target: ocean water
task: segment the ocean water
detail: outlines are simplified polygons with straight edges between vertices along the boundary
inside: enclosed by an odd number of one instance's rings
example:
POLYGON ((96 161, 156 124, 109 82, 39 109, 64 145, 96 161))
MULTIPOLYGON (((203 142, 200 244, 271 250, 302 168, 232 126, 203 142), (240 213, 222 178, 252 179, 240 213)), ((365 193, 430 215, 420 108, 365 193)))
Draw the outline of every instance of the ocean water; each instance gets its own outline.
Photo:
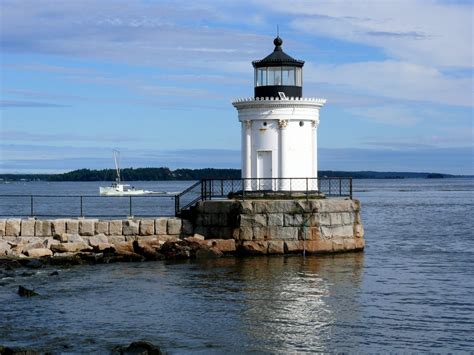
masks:
MULTIPOLYGON (((205 261, 129 263, 30 270, 31 275, 22 270, 0 275, 0 345, 21 346, 58 352, 107 352, 115 346, 141 339, 153 342, 169 353, 223 353, 262 352, 266 353, 311 352, 470 352, 474 347, 474 208, 474 180, 465 179, 407 180, 354 180, 354 196, 361 200, 366 242, 366 252, 326 256, 307 256, 232 258, 205 261), (18 285, 34 288, 41 296, 25 299, 16 295, 18 285), (54 270, 59 272, 59 276, 48 276, 54 270)), ((60 186, 66 194, 69 182, 60 186)), ((34 187, 25 184, 25 191, 33 191, 34 187)))

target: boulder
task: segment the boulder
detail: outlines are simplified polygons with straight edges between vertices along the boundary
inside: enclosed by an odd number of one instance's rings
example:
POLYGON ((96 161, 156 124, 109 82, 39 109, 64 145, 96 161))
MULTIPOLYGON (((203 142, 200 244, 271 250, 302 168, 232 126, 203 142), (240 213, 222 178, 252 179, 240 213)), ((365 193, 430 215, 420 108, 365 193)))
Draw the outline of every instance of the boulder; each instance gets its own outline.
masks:
POLYGON ((6 221, 4 220, 0 220, 0 237, 2 237, 6 235, 5 232, 5 227, 6 221))
POLYGON ((167 222, 167 234, 172 235, 178 235, 181 233, 182 221, 180 218, 169 218, 167 222))
POLYGON ((66 223, 66 232, 72 234, 78 234, 79 232, 79 221, 75 220, 67 220, 66 223))
POLYGON ((224 253, 232 253, 236 251, 236 247, 235 240, 233 239, 211 239, 206 241, 212 246, 210 247, 214 247, 224 253))
POLYGON ((11 246, 9 243, 2 240, 0 240, 0 258, 3 256, 10 255, 12 252, 11 246))
POLYGON ((194 228, 192 222, 188 220, 182 220, 182 233, 185 235, 193 235, 194 231, 194 228))
POLYGON ((134 254, 135 254, 133 244, 133 242, 129 242, 125 241, 126 242, 122 242, 114 243, 113 246, 114 250, 115 248, 115 253, 120 256, 130 256, 134 254))
POLYGON ((316 239, 318 240, 311 240, 305 241, 305 248, 306 252, 311 254, 312 253, 316 254, 321 253, 332 253, 333 251, 333 245, 332 240, 320 239, 316 239))
POLYGON ((299 253, 303 251, 303 241, 288 241, 288 240, 284 242, 284 250, 285 254, 290 253, 288 254, 295 253, 299 253))
POLYGON ((35 225, 36 221, 33 219, 29 219, 25 220, 22 220, 21 223, 21 231, 20 235, 23 236, 35 236, 35 225))
POLYGON ((278 241, 270 240, 272 241, 268 241, 268 254, 284 254, 284 241, 278 241))
POLYGON ((218 258, 222 256, 224 254, 218 248, 214 247, 210 247, 202 245, 195 251, 194 256, 198 259, 207 259, 218 258))
POLYGON ((16 236, 14 237, 20 236, 21 226, 21 220, 19 219, 7 219, 5 223, 5 235, 8 236, 16 236))
POLYGON ((180 241, 172 242, 174 241, 169 241, 164 243, 160 250, 160 253, 163 254, 166 259, 187 259, 191 257, 191 248, 188 242, 184 241, 180 241))
POLYGON ((40 237, 47 237, 52 236, 51 227, 51 222, 48 220, 37 220, 35 224, 35 236, 40 237))
POLYGON ((67 241, 69 242, 73 242, 75 243, 80 242, 85 243, 84 237, 83 239, 79 234, 67 234, 67 241))
POLYGON ((127 236, 134 235, 138 235, 139 233, 139 223, 138 221, 130 220, 125 220, 123 221, 122 222, 122 231, 123 235, 127 236))
POLYGON ((122 234, 122 221, 120 220, 113 220, 109 222, 109 235, 116 236, 121 236, 122 234))
POLYGON ((30 297, 38 295, 34 290, 31 290, 24 287, 20 285, 18 289, 18 294, 22 297, 30 297))
POLYGON ((268 246, 268 242, 266 241, 244 241, 239 248, 239 252, 245 255, 262 255, 267 254, 268 246))
POLYGON ((103 243, 109 244, 109 241, 107 237, 103 234, 99 234, 88 238, 89 244, 91 246, 95 248, 100 244, 105 244, 103 243))
POLYGON ((143 236, 155 235, 155 220, 145 219, 140 221, 139 234, 143 236))
POLYGON ((95 235, 95 226, 96 220, 85 219, 79 221, 79 234, 83 236, 91 236, 95 235))
POLYGON ((109 222, 107 221, 98 221, 96 222, 95 223, 95 233, 98 234, 103 234, 108 235, 109 233, 109 222))
POLYGON ((53 236, 60 235, 63 233, 66 233, 66 220, 64 219, 57 219, 52 221, 52 234, 53 236))
POLYGON ((166 235, 167 233, 167 218, 158 218, 156 219, 155 220, 155 233, 158 235, 166 235))
POLYGON ((112 354, 129 355, 161 355, 162 353, 159 347, 156 346, 149 342, 145 341, 139 341, 131 343, 128 347, 122 347, 120 346, 115 348, 112 352, 112 354))
POLYGON ((160 254, 158 254, 158 250, 161 248, 162 242, 156 239, 140 239, 133 242, 133 249, 136 254, 142 255, 148 260, 157 260, 160 258, 160 254))
POLYGON ((33 248, 35 249, 30 249, 25 253, 30 257, 38 258, 43 257, 51 257, 53 254, 51 250, 46 248, 33 248))
POLYGON ((90 246, 83 242, 69 242, 65 243, 55 244, 51 246, 51 250, 56 253, 72 252, 85 251, 93 250, 90 246))

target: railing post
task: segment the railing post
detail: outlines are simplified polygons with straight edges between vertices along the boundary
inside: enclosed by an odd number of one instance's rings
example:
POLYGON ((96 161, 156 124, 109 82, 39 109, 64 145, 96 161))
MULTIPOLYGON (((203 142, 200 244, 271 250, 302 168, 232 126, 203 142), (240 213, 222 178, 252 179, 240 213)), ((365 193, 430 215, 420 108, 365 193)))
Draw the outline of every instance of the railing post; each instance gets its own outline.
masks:
POLYGON ((292 192, 292 178, 290 178, 290 196, 292 192))
POLYGON ((342 196, 342 178, 339 178, 339 196, 342 196))
POLYGON ((353 190, 352 181, 352 177, 349 178, 350 184, 350 194, 349 192, 350 196, 351 201, 352 199, 352 194, 353 190))
POLYGON ((30 197, 30 216, 33 217, 34 215, 33 198, 34 198, 32 194, 30 197))
POLYGON ((81 194, 80 199, 80 217, 83 217, 83 197, 81 194))
POLYGON ((242 178, 242 199, 244 202, 245 198, 245 187, 246 179, 244 178, 242 178))
POLYGON ((132 211, 132 197, 130 194, 129 199, 129 217, 133 216, 132 211))
POLYGON ((308 184, 308 178, 306 178, 306 198, 307 202, 309 198, 308 193, 309 195, 308 184))
POLYGON ((224 179, 221 179, 221 197, 225 196, 224 195, 224 179))
POLYGON ((179 194, 174 196, 175 202, 175 216, 177 216, 179 212, 179 194))
POLYGON ((331 178, 328 179, 329 187, 329 192, 328 194, 330 197, 331 193, 331 178))

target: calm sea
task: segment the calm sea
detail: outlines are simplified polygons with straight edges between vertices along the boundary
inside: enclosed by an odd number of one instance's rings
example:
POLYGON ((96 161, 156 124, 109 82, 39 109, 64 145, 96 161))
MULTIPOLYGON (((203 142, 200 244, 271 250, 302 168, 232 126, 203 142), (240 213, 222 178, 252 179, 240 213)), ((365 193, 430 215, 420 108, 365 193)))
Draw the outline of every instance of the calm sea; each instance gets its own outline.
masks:
MULTIPOLYGON (((273 353, 304 352, 471 352, 474 348, 474 215, 474 179, 410 180, 354 180, 355 197, 361 199, 367 246, 365 252, 323 257, 280 257, 226 258, 201 262, 154 262, 88 266, 59 269, 59 276, 48 276, 55 268, 34 270, 34 275, 21 275, 22 270, 0 280, 0 345, 23 346, 58 352, 104 352, 119 344, 126 344, 139 339, 151 341, 171 353, 224 353, 258 352, 273 353), (36 289, 40 296, 28 299, 20 298, 16 293, 19 284, 36 289)), ((52 183, 48 186, 57 193, 95 193, 99 185, 95 183, 52 183)), ((2 184, 0 193, 44 193, 44 183, 2 184)), ((160 188, 159 183, 150 188, 160 188)))

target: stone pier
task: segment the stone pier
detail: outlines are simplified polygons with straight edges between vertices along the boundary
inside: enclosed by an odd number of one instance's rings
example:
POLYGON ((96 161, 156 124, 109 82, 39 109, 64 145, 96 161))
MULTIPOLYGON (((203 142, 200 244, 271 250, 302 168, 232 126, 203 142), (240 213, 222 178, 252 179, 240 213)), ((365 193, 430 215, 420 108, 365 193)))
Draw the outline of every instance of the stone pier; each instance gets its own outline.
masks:
POLYGON ((59 257, 81 255, 87 258, 100 258, 105 255, 114 256, 126 256, 132 259, 154 259, 180 257, 213 257, 227 254, 250 255, 295 254, 323 254, 364 250, 364 232, 360 217, 360 205, 357 200, 327 199, 313 200, 216 200, 199 202, 187 215, 187 219, 171 218, 113 220, 83 219, 61 219, 47 220, 25 219, 12 219, 0 220, 0 258, 24 258, 59 257))

